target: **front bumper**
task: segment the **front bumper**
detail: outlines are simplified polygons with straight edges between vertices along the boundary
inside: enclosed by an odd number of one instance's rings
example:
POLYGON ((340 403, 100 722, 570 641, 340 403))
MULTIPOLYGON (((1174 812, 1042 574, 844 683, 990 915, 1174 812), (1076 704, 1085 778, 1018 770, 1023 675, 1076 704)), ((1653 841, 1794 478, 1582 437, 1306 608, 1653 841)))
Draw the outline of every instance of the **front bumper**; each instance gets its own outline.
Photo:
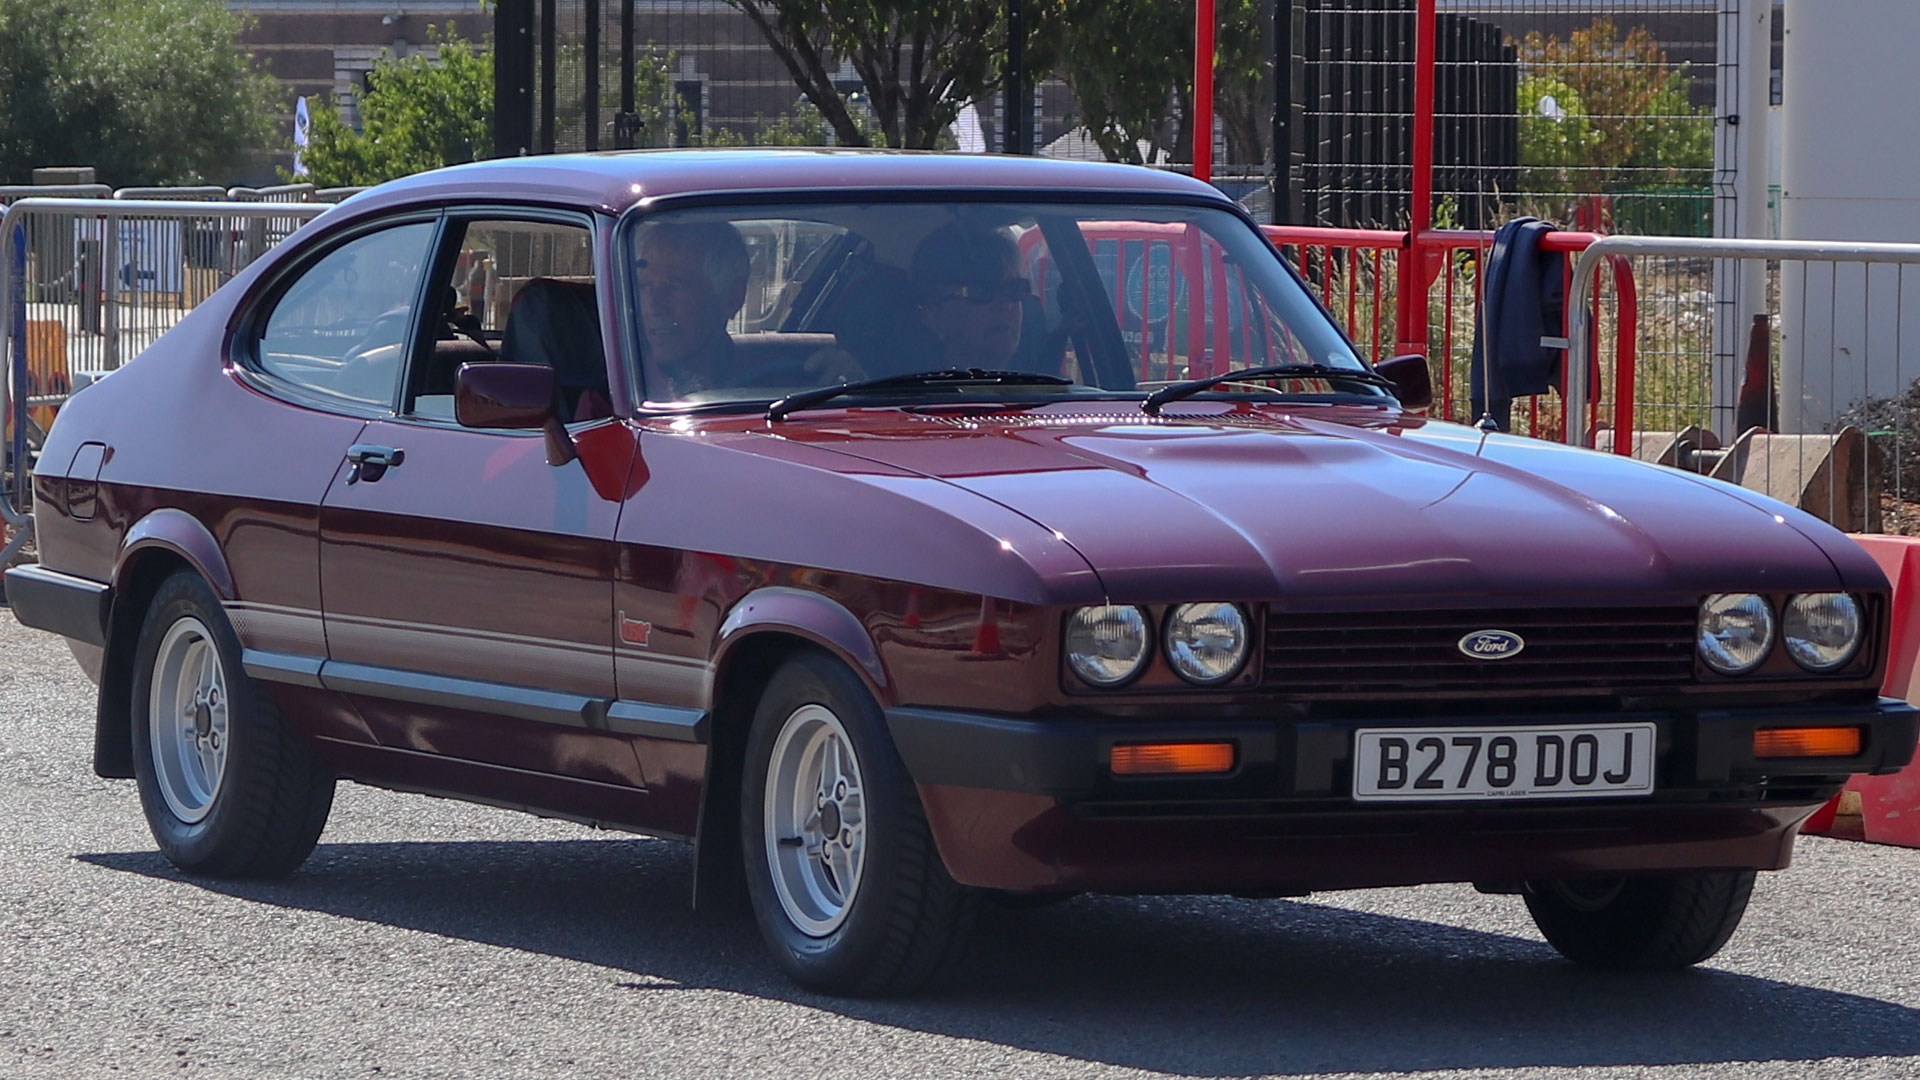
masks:
POLYGON ((1129 892, 1297 892, 1344 887, 1712 869, 1771 869, 1786 866, 1798 825, 1853 773, 1894 773, 1913 758, 1920 709, 1885 698, 1872 704, 1714 711, 1401 719, 1388 714, 1336 721, 1019 719, 913 708, 889 709, 886 717, 904 762, 919 786, 940 851, 957 881, 978 886, 1022 890, 1077 889, 1129 892), (1611 799, 1547 799, 1497 803, 1361 804, 1350 799, 1354 731, 1362 727, 1519 726, 1577 721, 1652 721, 1658 733, 1654 795, 1611 799), (1237 745, 1233 772, 1201 779, 1113 777, 1104 765, 1119 742, 1225 740, 1237 745), (1865 732, 1861 754, 1844 758, 1756 760, 1751 751, 1756 728, 1856 724, 1865 732))

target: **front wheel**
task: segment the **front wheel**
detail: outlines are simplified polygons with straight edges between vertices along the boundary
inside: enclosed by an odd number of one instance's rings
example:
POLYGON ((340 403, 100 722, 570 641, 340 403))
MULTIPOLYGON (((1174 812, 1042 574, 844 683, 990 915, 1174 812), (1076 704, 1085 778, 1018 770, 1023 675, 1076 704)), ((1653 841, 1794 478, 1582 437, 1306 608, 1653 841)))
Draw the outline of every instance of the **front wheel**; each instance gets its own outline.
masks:
POLYGON ((1756 875, 1754 871, 1724 871, 1613 879, 1575 879, 1527 881, 1524 892, 1527 906, 1543 936, 1562 955, 1580 965, 1604 969, 1652 971, 1676 970, 1702 962, 1716 954, 1736 930, 1746 910, 1756 875))
POLYGON ((892 744, 878 706, 853 672, 823 653, 804 653, 784 663, 770 679, 753 719, 742 791, 742 833, 749 892, 756 920, 777 962, 792 979, 815 990, 863 995, 898 993, 919 988, 945 972, 963 954, 979 898, 950 878, 938 856, 912 781, 892 744))
POLYGON ((228 877, 266 877, 290 872, 310 854, 330 812, 334 781, 241 666, 239 643, 211 588, 195 574, 181 571, 162 583, 152 600, 137 644, 131 706, 135 774, 145 816, 162 854, 183 871, 228 877))

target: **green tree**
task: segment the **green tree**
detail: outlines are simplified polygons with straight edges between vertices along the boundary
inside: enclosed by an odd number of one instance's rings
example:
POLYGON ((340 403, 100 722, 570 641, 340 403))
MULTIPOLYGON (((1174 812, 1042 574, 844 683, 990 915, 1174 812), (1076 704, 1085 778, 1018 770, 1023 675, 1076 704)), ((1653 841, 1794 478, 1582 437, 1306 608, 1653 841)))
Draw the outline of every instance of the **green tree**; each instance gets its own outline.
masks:
POLYGON ((1192 88, 1194 4, 1161 0, 1068 0, 1067 22, 1074 28, 1062 43, 1060 73, 1072 91, 1082 123, 1108 160, 1144 164, 1166 154, 1180 158, 1180 146, 1189 145, 1181 121, 1192 88), (1169 115, 1169 103, 1179 97, 1182 106, 1169 115), (1186 48, 1175 46, 1185 34, 1186 48))
MULTIPOLYGON (((1004 0, 727 0, 755 24, 840 145, 936 148, 965 103, 987 99, 1004 87, 1007 38, 1004 0), (832 80, 841 59, 849 63, 861 79, 874 120, 868 129, 832 80)), ((1053 66, 1064 0, 1030 0, 1025 9, 1030 25, 1025 59, 1031 72, 1045 72, 1053 66)))
POLYGON ((1522 113, 1521 164, 1527 176, 1548 184, 1547 191, 1606 192, 1661 186, 1703 187, 1709 185, 1713 159, 1712 110, 1690 104, 1691 78, 1684 64, 1672 64, 1647 27, 1635 27, 1622 38, 1613 20, 1602 16, 1585 30, 1571 32, 1565 42, 1533 32, 1519 43, 1519 60, 1527 77, 1518 96, 1522 113), (1552 94, 1565 117, 1557 121, 1539 114, 1541 95, 1552 94))
MULTIPOLYGON (((1073 29, 1061 43, 1060 73, 1074 94, 1082 122, 1108 160, 1142 163, 1165 155, 1176 161, 1192 161, 1192 133, 1188 120, 1193 111, 1196 3, 1188 0, 1065 0, 1065 22, 1073 29)), ((1266 115, 1271 106, 1265 85, 1270 63, 1265 54, 1261 22, 1265 5, 1255 0, 1221 0, 1216 6, 1214 107, 1226 137, 1228 158, 1253 163, 1264 159, 1266 115)))
POLYGON ((406 58, 384 57, 376 61, 359 105, 362 130, 356 133, 332 108, 313 111, 308 145, 301 157, 311 181, 321 186, 369 185, 441 166, 474 160, 491 148, 493 133, 493 52, 489 45, 478 49, 449 30, 431 35, 438 45, 437 60, 418 52, 406 58))
POLYGON ((102 180, 121 185, 190 182, 216 178, 271 139, 273 80, 253 70, 235 39, 243 24, 220 0, 0 0, 0 179, 26 183, 34 166, 92 165, 102 180))
MULTIPOLYGON (((771 119, 757 114, 754 129, 745 135, 717 127, 694 141, 698 144, 712 146, 826 146, 834 143, 833 135, 821 112, 803 97, 797 100, 789 112, 771 119)), ((848 114, 869 145, 882 138, 868 113, 849 102, 848 114)), ((937 148, 950 149, 950 137, 939 144, 937 148)))
POLYGON ((1521 179, 1522 190, 1531 194, 1571 194, 1577 190, 1577 170, 1589 169, 1604 138, 1588 118, 1587 108, 1577 89, 1550 75, 1534 75, 1520 80, 1516 96, 1520 111, 1519 138, 1523 168, 1521 179))
POLYGON ((1272 101, 1270 83, 1272 64, 1271 44, 1263 34, 1269 5, 1256 0, 1216 0, 1215 108, 1225 141, 1226 161, 1247 164, 1265 163, 1271 139, 1272 101))

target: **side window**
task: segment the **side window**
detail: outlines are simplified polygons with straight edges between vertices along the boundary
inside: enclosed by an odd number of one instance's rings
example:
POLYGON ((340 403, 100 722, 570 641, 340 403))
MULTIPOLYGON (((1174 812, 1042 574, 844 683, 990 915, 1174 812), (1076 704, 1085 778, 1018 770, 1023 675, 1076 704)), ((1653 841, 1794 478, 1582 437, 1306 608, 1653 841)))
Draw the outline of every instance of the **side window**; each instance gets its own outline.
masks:
POLYGON ((425 355, 415 378, 411 414, 425 419, 450 420, 457 372, 463 364, 497 361, 551 366, 556 372, 563 422, 578 422, 612 416, 604 349, 600 333, 591 231, 583 226, 546 221, 471 219, 457 227, 458 244, 444 280, 436 281, 428 294, 438 301, 431 351, 425 355))
POLYGON ((391 227, 350 241, 313 263, 281 296, 265 322, 256 353, 259 367, 269 375, 327 398, 360 405, 387 405, 393 400, 403 362, 414 302, 434 226, 429 221, 391 227))

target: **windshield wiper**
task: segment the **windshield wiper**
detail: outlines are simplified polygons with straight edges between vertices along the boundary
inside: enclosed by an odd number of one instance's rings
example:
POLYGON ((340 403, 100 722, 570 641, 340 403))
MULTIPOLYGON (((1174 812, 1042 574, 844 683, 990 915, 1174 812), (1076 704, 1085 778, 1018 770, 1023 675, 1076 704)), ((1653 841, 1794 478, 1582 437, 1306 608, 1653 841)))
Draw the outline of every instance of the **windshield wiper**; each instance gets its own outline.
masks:
POLYGON ((770 403, 765 415, 768 420, 779 421, 798 410, 806 409, 843 395, 865 391, 928 386, 971 385, 1073 385, 1073 380, 1057 376, 1018 371, 948 368, 826 386, 789 395, 770 403))
POLYGON ((1265 377, 1312 377, 1328 379, 1343 379, 1383 388, 1391 392, 1397 388, 1392 381, 1372 371, 1339 367, 1315 363, 1290 364, 1241 369, 1216 376, 1171 384, 1150 393, 1141 404, 1144 412, 1156 415, 1164 404, 1185 399, 1222 383, 1265 377))

